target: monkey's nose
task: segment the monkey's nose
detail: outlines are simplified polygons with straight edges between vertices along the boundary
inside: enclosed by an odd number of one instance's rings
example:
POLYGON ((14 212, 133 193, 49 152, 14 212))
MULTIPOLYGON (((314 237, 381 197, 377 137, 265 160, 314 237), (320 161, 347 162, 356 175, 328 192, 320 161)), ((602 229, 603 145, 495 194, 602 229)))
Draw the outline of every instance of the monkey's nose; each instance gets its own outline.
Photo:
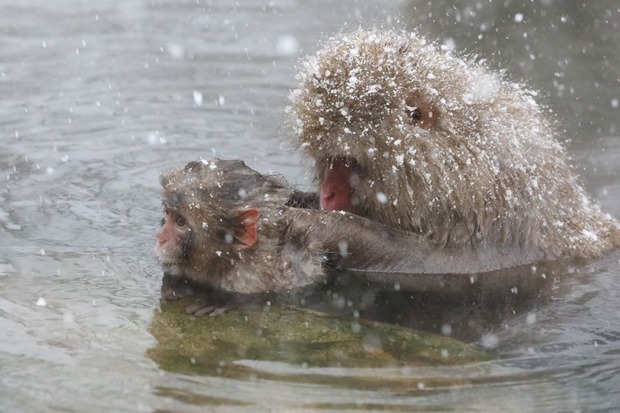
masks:
POLYGON ((352 193, 351 188, 347 185, 340 185, 332 183, 327 183, 322 186, 320 200, 321 209, 328 211, 336 211, 340 210, 349 212, 353 212, 353 206, 351 202, 352 193))
POLYGON ((328 211, 335 210, 335 201, 337 197, 336 191, 332 188, 323 188, 320 199, 321 208, 328 211))

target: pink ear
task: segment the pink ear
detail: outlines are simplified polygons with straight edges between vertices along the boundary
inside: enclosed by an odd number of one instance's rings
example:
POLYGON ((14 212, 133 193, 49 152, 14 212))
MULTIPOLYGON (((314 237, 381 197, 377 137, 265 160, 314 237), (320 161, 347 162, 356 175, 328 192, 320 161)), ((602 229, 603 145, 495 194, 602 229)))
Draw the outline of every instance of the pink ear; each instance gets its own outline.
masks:
POLYGON ((257 224, 260 214, 258 210, 254 209, 250 209, 242 212, 235 218, 236 224, 234 231, 234 236, 240 243, 239 248, 243 249, 252 247, 256 243, 258 238, 257 233, 257 224))

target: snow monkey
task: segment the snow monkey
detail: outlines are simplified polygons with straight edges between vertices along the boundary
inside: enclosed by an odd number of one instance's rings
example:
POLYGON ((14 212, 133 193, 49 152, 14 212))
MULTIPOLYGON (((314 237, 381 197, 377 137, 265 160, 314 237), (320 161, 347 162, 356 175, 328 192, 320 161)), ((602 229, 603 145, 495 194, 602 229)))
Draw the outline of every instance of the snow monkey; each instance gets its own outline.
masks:
POLYGON ((242 161, 214 159, 210 161, 195 161, 162 176, 164 218, 156 240, 156 252, 165 272, 161 298, 173 299, 194 293, 193 287, 245 294, 287 292, 324 281, 329 269, 348 269, 400 273, 426 274, 467 273, 493 270, 504 264, 514 264, 497 250, 437 249, 432 242, 416 233, 398 230, 350 213, 336 213, 306 207, 307 194, 294 191, 276 176, 262 175, 248 167, 242 161))
POLYGON ((537 104, 535 93, 488 70, 483 63, 460 58, 414 34, 402 32, 362 29, 327 40, 316 54, 305 59, 298 74, 299 86, 291 93, 289 110, 296 144, 313 165, 320 191, 321 209, 348 211, 393 228, 417 234, 436 250, 457 253, 474 250, 482 261, 479 268, 508 266, 546 260, 594 258, 620 245, 619 222, 603 213, 585 192, 570 162, 547 109, 537 104))

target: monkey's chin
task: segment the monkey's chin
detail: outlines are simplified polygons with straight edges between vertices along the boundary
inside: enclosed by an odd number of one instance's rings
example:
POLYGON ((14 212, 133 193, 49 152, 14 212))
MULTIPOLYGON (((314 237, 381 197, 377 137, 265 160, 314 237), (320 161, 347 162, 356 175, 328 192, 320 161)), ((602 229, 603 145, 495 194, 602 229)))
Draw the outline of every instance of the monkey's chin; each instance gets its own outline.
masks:
POLYGON ((172 254, 165 251, 162 251, 158 250, 157 253, 157 257, 159 262, 162 266, 167 267, 173 266, 180 263, 181 261, 180 257, 176 254, 172 254))

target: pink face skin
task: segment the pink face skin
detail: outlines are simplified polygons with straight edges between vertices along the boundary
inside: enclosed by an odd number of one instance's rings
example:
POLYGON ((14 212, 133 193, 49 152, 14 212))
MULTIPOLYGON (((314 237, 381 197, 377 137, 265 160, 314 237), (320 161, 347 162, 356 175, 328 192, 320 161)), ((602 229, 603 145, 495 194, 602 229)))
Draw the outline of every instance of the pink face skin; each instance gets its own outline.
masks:
POLYGON ((321 184, 320 193, 320 203, 323 210, 330 211, 334 211, 338 210, 355 213, 356 207, 355 189, 359 180, 358 172, 359 166, 355 160, 341 157, 337 157, 328 162, 324 174, 321 184))
POLYGON ((185 218, 178 214, 166 209, 162 222, 162 226, 157 235, 156 240, 156 249, 159 259, 162 264, 173 264, 177 263, 183 258, 184 248, 188 238, 188 235, 191 230, 185 218))

